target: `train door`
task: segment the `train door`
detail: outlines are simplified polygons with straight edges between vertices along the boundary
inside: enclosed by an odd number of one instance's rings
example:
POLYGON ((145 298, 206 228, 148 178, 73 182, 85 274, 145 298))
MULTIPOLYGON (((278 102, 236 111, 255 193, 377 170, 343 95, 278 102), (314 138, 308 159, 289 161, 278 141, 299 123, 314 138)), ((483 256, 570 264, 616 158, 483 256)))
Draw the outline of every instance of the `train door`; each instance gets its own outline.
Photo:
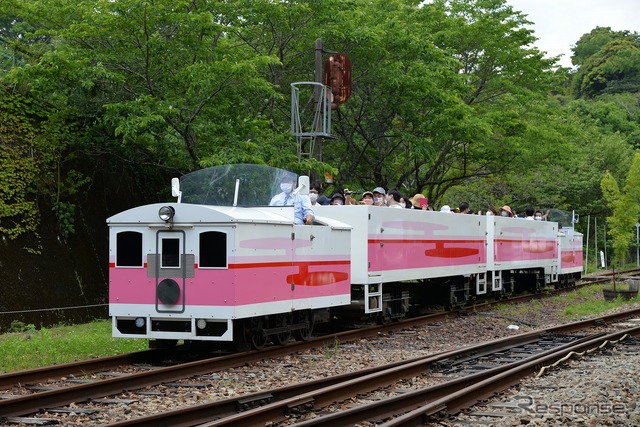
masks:
MULTIPOLYGON (((313 227, 301 225, 296 225, 294 228, 294 237, 292 251, 292 270, 293 274, 289 275, 287 280, 290 285, 291 293, 291 310, 299 310, 303 308, 307 308, 308 298, 313 297, 313 289, 306 285, 312 276, 310 276, 310 268, 308 260, 313 257, 316 253, 314 242, 315 238, 313 231, 313 227)), ((320 235, 320 232, 314 233, 320 235)))
POLYGON ((148 274, 155 279, 155 305, 157 313, 184 313, 186 304, 186 279, 194 276, 194 254, 186 254, 186 240, 185 231, 179 230, 163 231, 157 231, 155 253, 148 256, 148 274))

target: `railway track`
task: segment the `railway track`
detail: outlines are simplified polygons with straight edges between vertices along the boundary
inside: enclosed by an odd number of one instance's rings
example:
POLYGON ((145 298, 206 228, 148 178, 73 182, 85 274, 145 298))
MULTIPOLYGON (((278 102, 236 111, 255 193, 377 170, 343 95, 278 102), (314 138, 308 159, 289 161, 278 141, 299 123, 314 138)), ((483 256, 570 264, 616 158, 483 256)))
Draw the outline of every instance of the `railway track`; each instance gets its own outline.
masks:
MULTIPOLYGON (((150 349, 137 352, 118 355, 100 357, 21 371, 0 374, 0 391, 9 388, 16 384, 21 384, 45 381, 51 378, 95 372, 111 369, 124 365, 161 363, 166 360, 177 359, 183 359, 187 357, 197 357, 196 355, 189 356, 187 350, 177 347, 173 349, 150 349)), ((457 315, 461 313, 491 310, 495 305, 508 304, 514 304, 542 298, 559 293, 577 289, 582 286, 606 282, 610 280, 609 276, 588 278, 574 287, 550 291, 543 293, 514 296, 496 301, 485 302, 459 307, 451 311, 441 312, 395 322, 389 326, 375 326, 364 332, 364 336, 398 328, 409 327, 426 322, 434 322, 446 317, 457 315)), ((348 339, 351 332, 346 332, 329 335, 348 339)), ((640 269, 625 272, 628 276, 633 272, 640 272, 640 269)), ((354 332, 355 340, 361 332, 354 332)))
POLYGON ((529 374, 543 364, 550 364, 572 352, 583 351, 630 334, 640 335, 640 326, 607 334, 599 332, 581 336, 575 332, 640 314, 640 309, 629 312, 550 328, 462 349, 414 359, 395 364, 311 382, 191 407, 143 418, 112 424, 112 426, 150 426, 162 424, 181 426, 223 426, 276 425, 310 412, 314 413, 313 418, 294 423, 303 426, 323 426, 350 425, 370 421, 378 421, 401 414, 396 421, 391 420, 389 425, 424 425, 425 417, 435 415, 442 411, 453 413, 516 382, 524 375, 529 374), (439 374, 434 380, 439 383, 419 390, 399 393, 394 397, 333 412, 326 409, 330 405, 350 400, 355 396, 364 396, 380 388, 398 387, 399 380, 424 375, 428 372, 439 374), (445 378, 445 370, 450 378, 445 378))
MULTIPOLYGON (((407 363, 401 363, 375 368, 362 372, 344 375, 256 394, 243 396, 202 405, 195 405, 176 411, 133 420, 113 425, 197 425, 219 418, 213 425, 253 425, 285 418, 297 413, 301 414, 311 409, 328 405, 332 402, 343 400, 365 392, 358 391, 356 384, 362 382, 369 391, 387 386, 408 375, 420 375, 427 370, 440 370, 454 359, 455 365, 460 366, 459 360, 477 360, 482 356, 504 351, 511 346, 531 346, 538 342, 548 340, 549 334, 565 334, 586 328, 593 324, 603 324, 629 318, 630 315, 640 315, 640 310, 634 311, 561 326, 545 331, 540 331, 514 336, 511 343, 506 339, 466 349, 418 358, 407 363), (257 420, 245 417, 262 417, 257 420), (324 390, 321 396, 317 390, 324 390), (255 410, 258 415, 252 415, 255 410)), ((0 413, 5 414, 6 407, 12 410, 23 407, 20 398, 31 402, 30 410, 22 409, 18 411, 22 415, 38 412, 39 408, 50 408, 66 404, 50 405, 52 397, 57 390, 48 390, 28 396, 0 401, 0 413), (7 403, 16 399, 15 406, 7 403)), ((213 372, 217 369, 231 366, 226 357, 211 359, 207 363, 189 362, 169 375, 174 378, 213 372)), ((145 384, 154 382, 144 375, 174 367, 152 369, 151 371, 127 375, 128 380, 124 383, 120 382, 117 388, 128 389, 122 385, 138 383, 134 388, 139 388, 142 380, 145 384)), ((115 377, 99 383, 109 387, 121 377, 115 377)), ((77 390, 70 395, 59 391, 58 400, 63 396, 72 397, 77 395, 77 390)), ((93 392, 83 384, 81 389, 87 394, 93 392)), ((253 357, 260 357, 257 352, 251 352, 253 357)), ((446 388, 439 393, 449 393, 446 388)), ((162 380, 161 375, 153 381, 162 380)), ((165 377, 162 382, 171 381, 165 377)), ((280 346, 274 349, 284 350, 280 346)), ((115 393, 107 392, 105 396, 115 393)))
MULTIPOLYGON (((434 322, 453 313, 440 313, 388 325, 372 327, 321 337, 307 342, 293 343, 284 347, 272 347, 259 352, 255 351, 176 364, 175 366, 155 366, 160 360, 166 360, 167 354, 153 350, 135 353, 130 355, 116 356, 2 375, 0 377, 0 390, 7 390, 17 385, 24 389, 30 384, 31 392, 20 396, 4 396, 0 401, 0 416, 9 417, 18 417, 39 412, 45 408, 56 408, 90 399, 95 400, 130 390, 134 390, 159 384, 164 384, 187 377, 209 374, 267 358, 271 358, 316 347, 331 345, 337 341, 343 343, 401 328, 407 328, 427 322, 434 322), (47 380, 65 377, 64 381, 54 381, 52 385, 47 385, 47 380), (112 371, 123 364, 135 367, 112 371), (89 378, 87 374, 92 372, 102 372, 89 378), (126 371, 135 371, 131 373, 122 374, 126 371)), ((468 310, 480 311, 490 309, 492 305, 488 303, 466 308, 468 310)), ((235 407, 250 407, 256 403, 250 399, 240 403, 234 403, 235 407)), ((185 354, 177 350, 169 354, 171 359, 185 358, 185 354)), ((526 297, 518 297, 517 300, 539 297, 535 295, 526 297)), ((264 403, 264 399, 257 399, 256 402, 264 403)), ((504 304, 506 300, 501 300, 499 304, 504 304)))

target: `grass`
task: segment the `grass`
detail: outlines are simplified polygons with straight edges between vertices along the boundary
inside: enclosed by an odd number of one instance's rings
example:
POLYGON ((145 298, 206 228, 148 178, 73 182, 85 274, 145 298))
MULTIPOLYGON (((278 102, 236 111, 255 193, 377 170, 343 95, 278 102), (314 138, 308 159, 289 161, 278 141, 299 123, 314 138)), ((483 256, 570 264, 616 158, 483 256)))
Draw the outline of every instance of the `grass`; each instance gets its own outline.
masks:
MULTIPOLYGON (((589 316, 597 315, 612 309, 638 302, 638 297, 627 301, 621 298, 617 298, 612 301, 605 301, 602 297, 603 285, 589 285, 569 294, 564 295, 565 299, 569 300, 574 299, 576 303, 565 308, 565 314, 569 320, 578 319, 589 316)), ((611 287, 609 284, 603 287, 611 287)))
POLYGON ((0 372, 4 373, 96 357, 118 354, 146 349, 148 344, 146 340, 118 339, 111 337, 111 320, 98 320, 91 323, 47 328, 37 330, 31 325, 26 326, 23 331, 0 335, 0 372))

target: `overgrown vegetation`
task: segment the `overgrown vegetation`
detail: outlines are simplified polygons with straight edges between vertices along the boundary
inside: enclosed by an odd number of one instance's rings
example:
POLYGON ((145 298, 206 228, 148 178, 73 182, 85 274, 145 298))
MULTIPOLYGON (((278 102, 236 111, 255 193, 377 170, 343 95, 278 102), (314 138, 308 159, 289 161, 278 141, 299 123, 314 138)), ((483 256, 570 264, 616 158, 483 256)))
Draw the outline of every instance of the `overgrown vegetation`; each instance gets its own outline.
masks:
MULTIPOLYGON (((91 177, 80 176, 73 158, 109 155, 110 160, 182 171, 223 163, 264 163, 321 176, 331 170, 335 189, 350 188, 396 187, 407 194, 424 193, 435 207, 467 200, 475 210, 486 210, 488 205, 508 204, 521 213, 525 205, 566 209, 580 208, 582 215, 607 211, 598 184, 607 169, 618 182, 628 168, 633 150, 640 145, 640 118, 637 94, 640 89, 640 42, 637 33, 598 28, 582 36, 573 48, 576 71, 558 68, 556 58, 546 58, 534 47, 535 37, 525 16, 502 0, 437 0, 430 2, 398 0, 193 1, 179 0, 96 2, 87 0, 5 0, 0 5, 0 138, 5 155, 0 182, 20 182, 0 196, 0 230, 8 236, 33 232, 40 214, 56 213, 61 239, 74 234, 79 194, 91 185, 91 177), (322 160, 308 159, 298 162, 296 142, 290 134, 290 83, 314 80, 314 41, 320 38, 326 49, 347 54, 353 65, 351 98, 333 113, 332 133, 338 138, 323 145, 322 160)), ((308 110, 301 112, 302 123, 312 121, 308 110)))

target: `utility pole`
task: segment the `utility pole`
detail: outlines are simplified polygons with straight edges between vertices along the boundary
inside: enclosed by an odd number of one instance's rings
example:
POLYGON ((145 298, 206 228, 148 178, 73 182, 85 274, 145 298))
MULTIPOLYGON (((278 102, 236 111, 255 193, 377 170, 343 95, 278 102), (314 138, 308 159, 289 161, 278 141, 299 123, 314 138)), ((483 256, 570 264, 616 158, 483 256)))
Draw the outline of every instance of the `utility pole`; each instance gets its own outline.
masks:
MULTIPOLYGON (((322 41, 319 37, 315 43, 315 82, 323 84, 323 46, 322 41)), ((314 137, 312 158, 314 158, 321 162, 322 160, 322 141, 323 137, 318 135, 323 132, 323 119, 321 116, 315 123, 315 128, 316 136, 314 137)), ((317 110, 320 107, 322 92, 319 86, 316 86, 314 90, 314 102, 317 110)))
POLYGON ((636 267, 640 267, 640 246, 637 245, 640 243, 640 222, 636 222, 636 267))

